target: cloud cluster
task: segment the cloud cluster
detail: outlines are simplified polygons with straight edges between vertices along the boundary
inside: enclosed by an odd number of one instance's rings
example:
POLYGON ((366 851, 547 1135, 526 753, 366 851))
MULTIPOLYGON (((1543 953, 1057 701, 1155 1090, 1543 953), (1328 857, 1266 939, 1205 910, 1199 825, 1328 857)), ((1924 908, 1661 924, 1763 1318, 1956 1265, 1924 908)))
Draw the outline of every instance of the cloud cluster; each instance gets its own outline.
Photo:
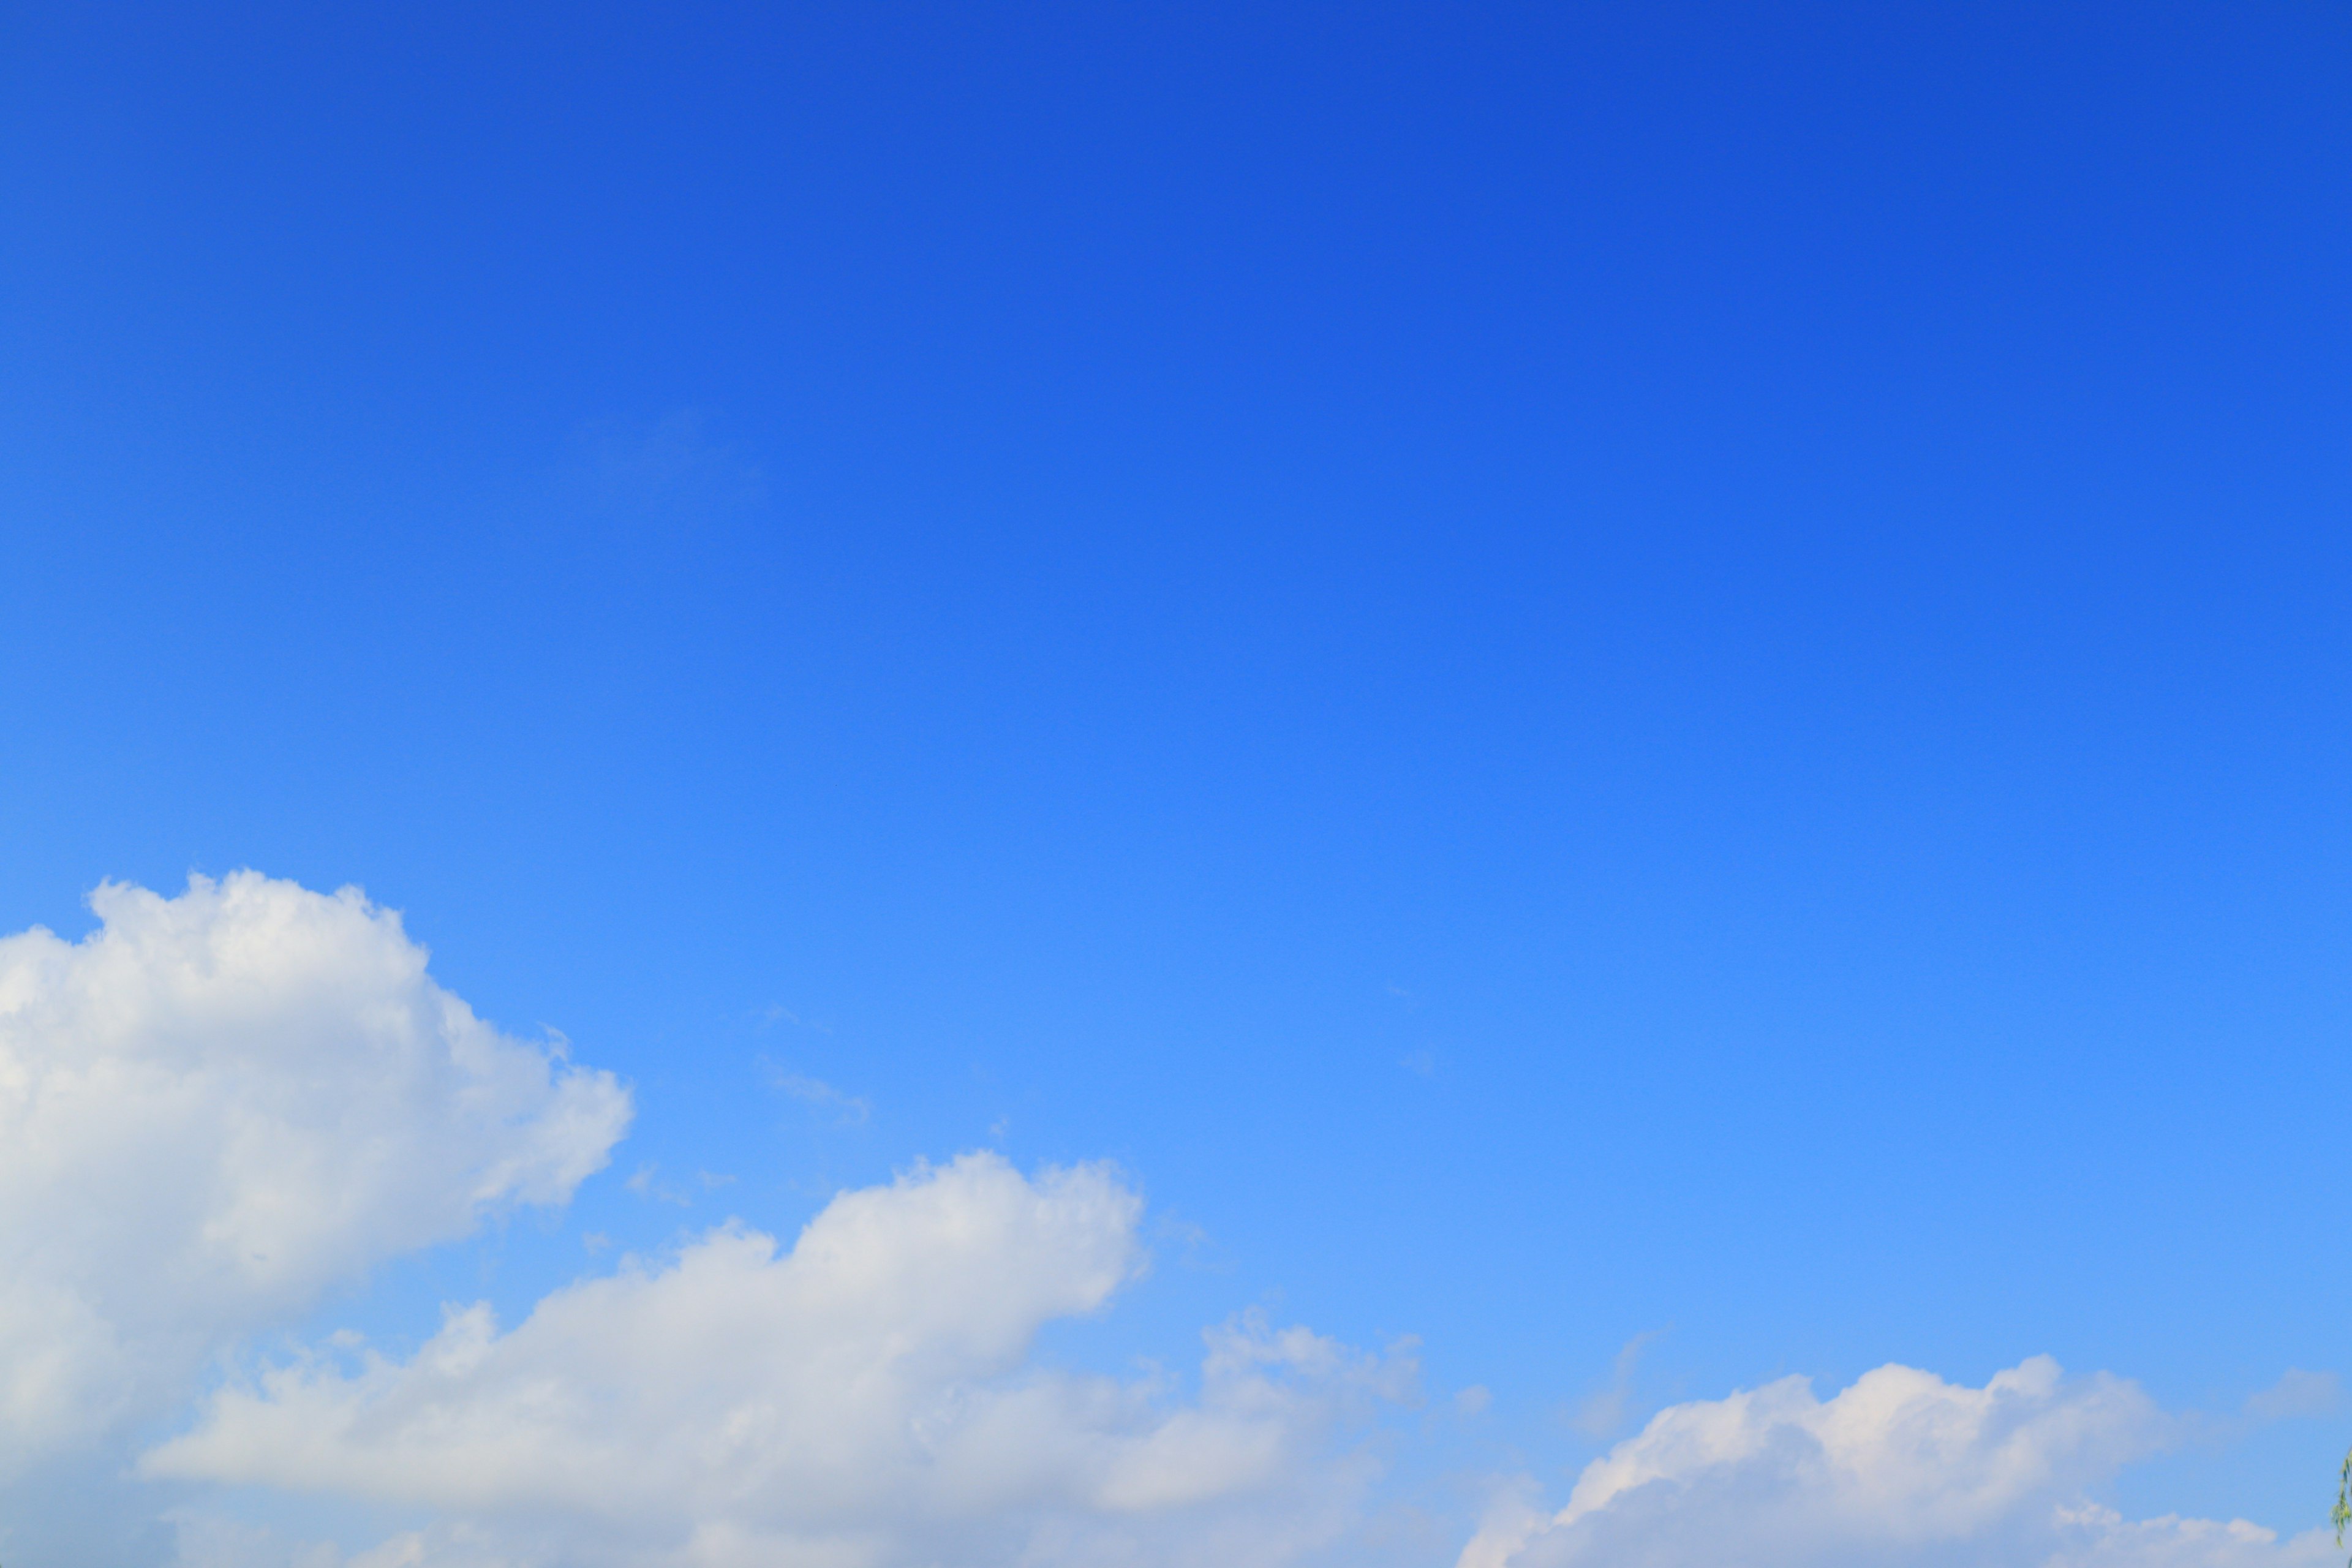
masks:
POLYGON ((176 1409, 207 1359, 256 1330, 284 1321, 391 1257, 467 1235, 488 1212, 514 1204, 560 1203, 604 1160, 630 1120, 630 1097, 609 1075, 570 1066, 559 1051, 504 1037, 425 974, 426 952, 353 889, 328 897, 247 872, 216 881, 196 877, 177 899, 112 884, 91 895, 100 929, 70 944, 40 928, 0 940, 0 1473, 100 1440, 127 1423, 176 1409))
POLYGON ((555 1292, 502 1334, 486 1305, 455 1312, 411 1360, 311 1358, 215 1395, 195 1429, 147 1456, 148 1473, 364 1498, 433 1510, 454 1529, 400 1546, 435 1563, 750 1565, 1031 1563, 1276 1563, 1331 1536, 1368 1473, 1362 1459, 1331 1445, 1335 1426, 1367 1399, 1401 1391, 1411 1366, 1358 1356, 1303 1330, 1276 1333, 1246 1321, 1212 1334, 1198 1400, 1174 1401, 1164 1385, 1038 1369, 1031 1341, 1048 1321, 1093 1310, 1138 1269, 1139 1199, 1104 1168, 1085 1166, 1025 1177, 994 1154, 978 1153, 835 1198, 784 1252, 769 1237, 731 1225, 706 1235, 658 1268, 639 1264, 555 1292))
MULTIPOLYGON (((1211 1331, 1197 1382, 1148 1370, 1120 1378, 1056 1367, 1036 1346, 1049 1324, 1097 1311, 1143 1268, 1139 1197, 1113 1171, 1091 1164, 1025 1173, 983 1152, 836 1196, 789 1246, 737 1222, 554 1291, 504 1330, 486 1305, 455 1309, 415 1354, 394 1359, 341 1335, 195 1399, 201 1375, 391 1258, 463 1237, 502 1207, 565 1202, 625 1131, 630 1097, 611 1077, 500 1033, 433 981, 398 918, 350 889, 330 896, 245 872, 169 897, 114 885, 92 895, 100 927, 76 943, 38 930, 0 940, 0 1508, 7 1558, 141 1564, 165 1552, 152 1505, 176 1497, 181 1568, 1260 1568, 1370 1561, 1378 1411, 1412 1394, 1410 1349, 1378 1357, 1246 1316, 1211 1331), (276 1531, 276 1493, 309 1494, 312 1520, 382 1509, 420 1524, 359 1554, 276 1531)), ((1518 1482, 1459 1554, 1458 1568, 1643 1568, 1702 1562, 1738 1568, 2313 1568, 2335 1555, 2321 1534, 2284 1542, 2245 1521, 2125 1519, 2092 1500, 2118 1468, 2180 1434, 2134 1384, 2032 1360, 1971 1388, 1900 1365, 1879 1368, 1824 1402, 1801 1378, 1668 1409, 1586 1468, 1556 1511, 1518 1482)), ((2327 1408, 2333 1379, 2298 1372, 2248 1404, 2244 1423, 2327 1408)), ((1590 1421, 1615 1429, 1638 1340, 1590 1421)), ((781 1081, 812 1104, 863 1107, 813 1079, 781 1081)), ((1381 1550, 1451 1554, 1400 1526, 1381 1550)))
POLYGON ((2104 1375, 2069 1381, 2051 1359, 2039 1356, 1970 1389, 1899 1364, 1878 1368, 1824 1403, 1802 1377, 1667 1409, 1582 1472, 1563 1508, 1547 1517, 1522 1490, 1506 1497, 1460 1557, 1456 1568, 1639 1568, 1706 1561, 1746 1568, 1849 1568, 1894 1563, 1927 1568, 1989 1568, 2030 1563, 2042 1568, 2276 1568, 2332 1559, 2326 1540, 2316 1533, 2286 1543, 2251 1523, 2169 1519, 2134 1522, 2084 1500, 2084 1489, 2172 1438, 2176 1425, 2131 1384, 2104 1375))

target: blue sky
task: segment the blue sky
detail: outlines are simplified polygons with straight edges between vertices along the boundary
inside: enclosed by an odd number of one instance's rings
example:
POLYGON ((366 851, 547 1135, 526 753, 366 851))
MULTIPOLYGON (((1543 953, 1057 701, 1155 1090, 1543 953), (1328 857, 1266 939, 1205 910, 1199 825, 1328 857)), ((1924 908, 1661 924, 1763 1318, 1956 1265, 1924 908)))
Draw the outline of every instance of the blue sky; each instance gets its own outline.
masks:
POLYGON ((2352 17, 2319 5, 994 6, 148 8, 20 9, 0 47, 1 931, 92 931, 89 889, 254 870, 402 911, 438 984, 518 1038, 551 1029, 630 1091, 635 1122, 568 1200, 401 1249, 222 1342, 224 1355, 351 1325, 411 1348, 476 1296, 515 1321, 550 1291, 735 1218, 788 1239, 835 1194, 981 1149, 1021 1171, 1115 1161, 1155 1262, 1105 1313, 1046 1328, 1041 1365, 1192 1364, 1201 1328, 1249 1307, 1361 1348, 1417 1335, 1422 1412, 1383 1415, 1381 1508, 1476 1514, 1481 1476, 1529 1475, 1549 1499, 1658 1410, 1806 1373, 1824 1397, 1889 1362, 1974 1387, 2033 1355, 2119 1376, 2202 1427, 2084 1484, 2126 1516, 2246 1517, 2287 1535, 2319 1522, 2352 1413, 2315 1392, 2270 1423, 2237 1414, 2285 1373, 2339 1369, 2352 1259, 2336 1241, 2352 924, 2347 260, 2352 17), (1637 1336, 1618 1424, 1575 1419, 1637 1336))

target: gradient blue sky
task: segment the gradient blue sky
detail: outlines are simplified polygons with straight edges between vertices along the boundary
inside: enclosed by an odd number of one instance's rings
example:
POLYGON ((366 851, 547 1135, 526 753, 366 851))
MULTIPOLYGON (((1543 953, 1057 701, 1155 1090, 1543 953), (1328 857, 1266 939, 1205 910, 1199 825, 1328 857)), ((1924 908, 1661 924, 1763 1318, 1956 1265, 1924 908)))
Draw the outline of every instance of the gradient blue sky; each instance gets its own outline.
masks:
MULTIPOLYGON (((1431 1467, 1512 1462, 1557 1479, 1600 1450, 1567 1418, 1641 1333, 1630 1415, 1800 1370, 1832 1388, 1890 1359, 1973 1383, 2036 1352, 2222 1418, 2288 1368, 2344 1369, 2352 1255, 2338 1237, 2351 1072, 2352 14, 2334 5, 135 7, 18 6, 0 44, 0 930, 88 931, 89 888, 252 868, 401 909, 444 984, 510 1029, 552 1026, 636 1089, 636 1130, 564 1215, 402 1264, 328 1316, 425 1331, 453 1291, 529 1300, 583 1269, 583 1232, 646 1247, 729 1213, 790 1232, 835 1189, 981 1146, 1019 1163, 1115 1158, 1151 1200, 1158 1268, 1113 1317, 1063 1331, 1055 1355, 1187 1359, 1199 1324, 1255 1302, 1359 1344, 1416 1333, 1433 1394, 1486 1384, 1494 1411, 1431 1467), (866 1103, 863 1118, 776 1087, 793 1074, 866 1103)), ((2195 1443, 2123 1478, 2124 1509, 2316 1523, 2352 1413, 2195 1443)))

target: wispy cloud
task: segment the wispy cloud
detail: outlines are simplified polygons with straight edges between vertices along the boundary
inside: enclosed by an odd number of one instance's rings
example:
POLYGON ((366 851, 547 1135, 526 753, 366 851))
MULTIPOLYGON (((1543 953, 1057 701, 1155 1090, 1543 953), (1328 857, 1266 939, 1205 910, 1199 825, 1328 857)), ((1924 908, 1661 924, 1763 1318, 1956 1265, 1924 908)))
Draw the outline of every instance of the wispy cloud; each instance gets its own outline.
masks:
POLYGON ((795 1100, 827 1113, 840 1125, 865 1125, 871 1118, 871 1105, 865 1098, 849 1095, 817 1078, 764 1063, 768 1083, 795 1100))
POLYGON ((649 1201, 690 1207, 691 1198, 681 1189, 658 1180, 659 1166, 656 1163, 647 1162, 640 1164, 625 1184, 629 1191, 649 1201))
POLYGON ((1637 1334, 1622 1346, 1613 1360, 1611 1385, 1588 1396, 1578 1405, 1570 1423, 1579 1431, 1600 1441, 1616 1435, 1624 1426, 1631 1395, 1633 1376, 1643 1351, 1665 1331, 1659 1330, 1637 1334))
POLYGON ((2335 1414, 2342 1405, 2342 1389, 2336 1374, 2331 1372, 2314 1372, 2291 1367, 2273 1384, 2249 1396, 2242 1406, 2242 1419, 2250 1426, 2262 1426, 2284 1420, 2320 1417, 2335 1414))
POLYGON ((616 521, 676 526, 721 517, 761 505, 770 490, 763 468, 741 446, 715 438, 702 412, 686 407, 646 424, 609 419, 583 427, 558 482, 584 508, 616 521))

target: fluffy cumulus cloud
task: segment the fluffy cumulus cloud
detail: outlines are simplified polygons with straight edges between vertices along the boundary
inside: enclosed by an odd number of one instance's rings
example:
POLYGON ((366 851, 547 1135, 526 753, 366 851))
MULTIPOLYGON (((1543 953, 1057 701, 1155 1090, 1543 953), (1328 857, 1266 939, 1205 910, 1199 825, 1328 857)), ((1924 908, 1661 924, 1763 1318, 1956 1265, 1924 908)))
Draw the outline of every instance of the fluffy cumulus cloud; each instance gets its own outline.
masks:
MULTIPOLYGON (((237 1358, 389 1258, 464 1237, 501 1208, 561 1203, 606 1162, 632 1111, 614 1079, 495 1029, 434 981, 394 912, 243 873, 170 897, 110 885, 91 898, 100 927, 77 942, 37 930, 0 940, 0 1550, 9 1560, 152 1564, 172 1550, 156 1510, 173 1509, 181 1568, 1245 1568, 1447 1559, 1470 1533, 1376 1508, 1384 1404, 1412 1397, 1410 1348, 1375 1356, 1246 1316, 1210 1332, 1198 1376, 1073 1371, 1036 1348, 1049 1325, 1100 1310, 1142 1268, 1139 1198, 1113 1171, 1087 1165, 1025 1173, 984 1152, 835 1197, 790 1245, 736 1222, 552 1292, 509 1327, 486 1306, 455 1307, 415 1353, 389 1356, 341 1335, 269 1364, 237 1358), (347 1535, 331 1545, 284 1527, 299 1518, 347 1535)), ((2095 1500, 2117 1468, 2176 1437, 2176 1425, 2127 1382, 2067 1377, 2043 1358, 1970 1387, 1889 1365, 1823 1401, 1800 1378, 1666 1410, 1588 1468, 1556 1510, 1517 1482, 1459 1552, 1457 1568, 1642 1568, 1701 1562, 1738 1568, 2294 1568, 2336 1561, 2324 1535, 2284 1542, 2245 1521, 2122 1518, 2095 1500)), ((2249 1405, 2248 1420, 2326 1406, 2334 1384, 2305 1373, 2249 1405)))
POLYGON ((2167 1518, 2134 1522, 2084 1500, 2084 1490, 2173 1436, 2173 1424, 2134 1384, 2106 1376, 2068 1380, 2049 1358, 2034 1358, 1973 1389, 1898 1364, 1878 1368, 1824 1403, 1803 1378, 1670 1408, 1584 1470, 1559 1512, 1541 1512, 1524 1489, 1506 1496, 1458 1561, 1458 1568, 1628 1568, 1708 1562, 1745 1568, 1853 1568, 1887 1563, 1933 1568, 2276 1568, 2333 1561, 2331 1544, 2317 1532, 2285 1542, 2253 1524, 2167 1518))
POLYGON ((1197 1397, 1175 1398, 1164 1384, 1040 1369, 1029 1352, 1041 1326, 1097 1307, 1139 1268, 1139 1198, 1104 1168, 1079 1167, 1024 1176, 996 1156, 978 1153, 835 1199, 789 1247, 738 1226, 709 1232, 658 1268, 640 1264, 556 1291, 507 1332, 482 1305, 455 1312, 411 1360, 315 1356, 215 1394, 194 1430, 150 1453, 150 1474, 318 1491, 431 1510, 446 1527, 380 1547, 370 1562, 853 1568, 934 1563, 1265 1563, 1291 1561, 1339 1529, 1370 1470, 1345 1436, 1370 1400, 1404 1392, 1410 1362, 1360 1356, 1304 1331, 1276 1332, 1246 1321, 1213 1333, 1197 1397))
POLYGON ((100 928, 73 943, 37 929, 0 940, 0 1472, 100 1442, 121 1426, 177 1407, 206 1360, 256 1330, 284 1321, 390 1257, 467 1235, 489 1210, 562 1201, 604 1161, 630 1118, 629 1096, 610 1076, 571 1066, 558 1050, 503 1037, 427 976, 425 951, 406 938, 398 918, 350 889, 331 896, 243 872, 216 882, 197 877, 179 898, 110 884, 90 898, 100 928))

